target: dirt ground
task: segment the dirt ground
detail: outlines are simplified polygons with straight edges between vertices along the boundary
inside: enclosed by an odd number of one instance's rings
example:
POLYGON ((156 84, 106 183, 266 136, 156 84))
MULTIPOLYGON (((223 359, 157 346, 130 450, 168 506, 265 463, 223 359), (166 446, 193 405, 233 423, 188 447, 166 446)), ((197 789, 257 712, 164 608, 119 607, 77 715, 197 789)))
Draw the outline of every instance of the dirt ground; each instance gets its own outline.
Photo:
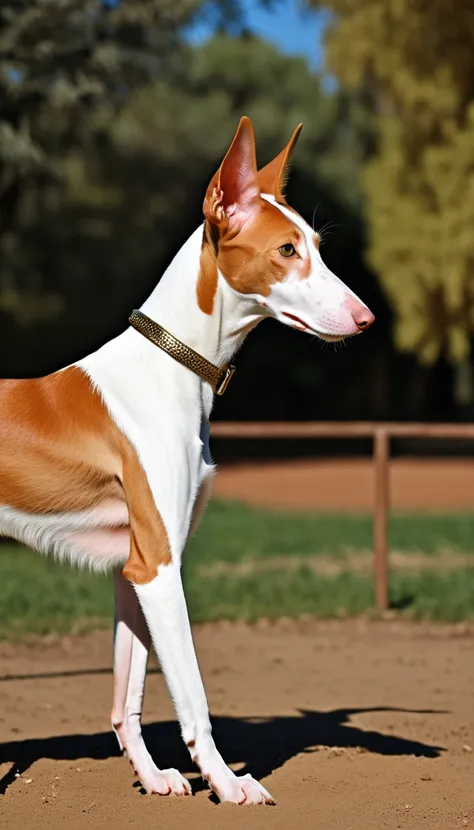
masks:
POLYGON ((358 621, 286 621, 253 627, 235 624, 203 625, 194 631, 220 749, 234 768, 248 770, 261 779, 277 801, 277 807, 248 808, 214 804, 190 765, 181 743, 162 676, 155 669, 148 678, 145 715, 147 740, 159 764, 177 767, 191 779, 195 795, 184 800, 142 795, 128 763, 118 754, 108 721, 112 685, 110 632, 100 632, 83 638, 46 641, 33 645, 0 644, 0 780, 0 825, 3 830, 51 830, 84 828, 193 830, 238 828, 284 830, 395 828, 442 830, 474 826, 474 629, 464 626, 411 625, 394 621, 374 622, 358 621))
MULTIPOLYGON (((284 620, 270 625, 222 624, 196 627, 195 637, 220 748, 234 770, 250 771, 264 782, 278 803, 276 807, 251 808, 214 805, 183 749, 163 679, 153 666, 147 683, 145 737, 159 765, 178 767, 191 781, 195 797, 182 800, 143 795, 128 763, 119 755, 108 719, 111 700, 111 634, 103 631, 83 637, 40 641, 32 645, 0 644, 0 827, 4 830, 50 830, 103 827, 107 830, 127 828, 181 830, 185 827, 257 830, 359 830, 389 828, 443 830, 474 827, 474 627, 466 626, 411 625, 394 621, 294 622, 284 620)), ((373 497, 373 479, 370 461, 293 462, 221 469, 216 481, 215 494, 266 506, 328 510, 370 511, 373 497)), ((473 509, 474 462, 394 460, 391 475, 393 509, 473 509)))
MULTIPOLYGON (((374 492, 373 466, 369 459, 338 459, 328 461, 306 460, 257 464, 247 464, 220 468, 216 477, 214 491, 216 495, 248 502, 255 505, 299 509, 354 511, 370 511, 373 504, 374 492)), ((474 509, 474 459, 421 459, 402 458, 391 461, 391 507, 397 510, 451 510, 474 509)))

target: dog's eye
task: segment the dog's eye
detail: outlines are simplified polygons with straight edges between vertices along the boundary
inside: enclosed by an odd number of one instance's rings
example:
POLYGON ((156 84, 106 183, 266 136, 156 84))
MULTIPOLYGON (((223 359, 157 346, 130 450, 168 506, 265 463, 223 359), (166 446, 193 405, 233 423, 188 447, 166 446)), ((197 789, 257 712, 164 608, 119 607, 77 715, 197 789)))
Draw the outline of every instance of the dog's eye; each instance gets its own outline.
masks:
POLYGON ((296 254, 296 250, 293 244, 289 243, 287 243, 283 245, 278 249, 280 253, 283 257, 288 258, 293 256, 296 254))

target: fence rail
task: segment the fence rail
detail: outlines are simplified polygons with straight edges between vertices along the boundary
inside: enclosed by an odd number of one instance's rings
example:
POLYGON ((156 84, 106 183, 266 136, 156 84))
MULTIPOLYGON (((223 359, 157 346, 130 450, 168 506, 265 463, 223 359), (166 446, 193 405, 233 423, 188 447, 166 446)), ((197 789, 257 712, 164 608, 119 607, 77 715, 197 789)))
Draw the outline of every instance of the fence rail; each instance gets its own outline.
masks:
POLYGON ((218 439, 282 439, 323 438, 335 439, 367 437, 372 439, 375 486, 375 494, 373 512, 373 539, 374 549, 373 570, 375 586, 376 605, 378 609, 385 610, 388 606, 389 554, 388 539, 388 517, 390 506, 390 447, 392 438, 412 438, 474 440, 474 424, 359 422, 239 422, 226 421, 213 423, 211 430, 212 437, 218 439))

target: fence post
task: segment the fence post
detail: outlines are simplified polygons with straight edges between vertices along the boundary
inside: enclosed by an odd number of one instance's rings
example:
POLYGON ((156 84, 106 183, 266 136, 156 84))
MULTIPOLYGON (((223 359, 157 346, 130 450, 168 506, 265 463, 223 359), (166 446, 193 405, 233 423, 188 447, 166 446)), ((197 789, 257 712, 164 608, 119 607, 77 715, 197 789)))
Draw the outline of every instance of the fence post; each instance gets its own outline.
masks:
POLYGON ((373 526, 374 560, 373 564, 375 585, 376 607, 380 610, 386 610, 388 606, 388 541, 387 537, 388 525, 389 495, 389 471, 390 437, 386 428, 380 426, 375 428, 373 439, 373 454, 375 478, 375 492, 373 526))

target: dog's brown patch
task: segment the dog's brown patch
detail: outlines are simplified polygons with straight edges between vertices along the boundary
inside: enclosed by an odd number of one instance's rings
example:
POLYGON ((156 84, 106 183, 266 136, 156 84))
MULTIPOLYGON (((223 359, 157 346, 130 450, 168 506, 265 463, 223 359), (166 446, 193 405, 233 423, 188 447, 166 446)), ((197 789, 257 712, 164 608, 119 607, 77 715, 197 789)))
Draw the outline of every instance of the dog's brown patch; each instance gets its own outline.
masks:
POLYGON ((125 454, 123 469, 123 484, 128 500, 130 515, 130 554, 127 562, 123 569, 123 575, 133 583, 142 584, 150 582, 157 574, 159 565, 167 565, 172 563, 171 552, 167 533, 161 516, 156 507, 146 476, 134 450, 130 447, 125 454))
POLYGON ((261 198, 258 214, 245 224, 238 235, 224 234, 219 243, 217 262, 220 270, 231 287, 243 294, 256 293, 265 296, 269 295, 273 284, 282 281, 295 271, 302 280, 310 275, 311 265, 306 249, 303 233, 274 205, 261 198), (281 256, 279 248, 288 243, 293 244, 302 254, 301 259, 298 255, 288 258, 281 256))
POLYGON ((132 565, 130 573, 138 575, 142 581, 149 581, 155 576, 159 564, 168 564, 171 559, 169 545, 162 521, 151 494, 146 476, 130 443, 112 419, 100 396, 85 373, 76 366, 46 377, 29 380, 4 380, 0 382, 0 503, 33 514, 71 513, 99 507, 108 501, 127 503, 130 517, 131 546, 128 564, 132 565), (139 549, 141 567, 134 566, 139 549))
POLYGON ((215 243, 212 237, 212 226, 207 221, 205 224, 200 259, 200 267, 197 285, 197 294, 198 304, 201 310, 205 313, 211 315, 213 311, 215 295, 216 295, 218 282, 218 272, 215 243))
POLYGON ((121 465, 119 446, 121 442, 118 429, 112 423, 97 393, 93 391, 89 380, 79 368, 72 367, 44 378, 27 380, 4 380, 0 382, 0 503, 28 512, 43 513, 71 512, 84 510, 107 500, 123 496, 120 483, 121 465))

